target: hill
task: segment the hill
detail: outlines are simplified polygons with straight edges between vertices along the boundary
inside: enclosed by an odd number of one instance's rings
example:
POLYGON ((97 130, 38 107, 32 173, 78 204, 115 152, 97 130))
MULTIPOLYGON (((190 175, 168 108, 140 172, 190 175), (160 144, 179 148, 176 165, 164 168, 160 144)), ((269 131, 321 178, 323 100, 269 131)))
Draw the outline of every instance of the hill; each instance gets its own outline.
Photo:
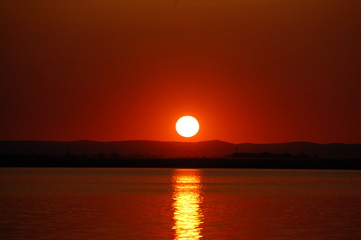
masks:
POLYGON ((64 155, 86 155, 90 156, 98 154, 109 155, 115 155, 119 157, 158 158, 200 158, 204 157, 211 158, 217 158, 227 156, 236 152, 241 153, 262 153, 266 152, 276 154, 288 153, 293 155, 304 154, 320 158, 335 159, 361 159, 361 144, 343 144, 339 143, 327 144, 321 144, 306 142, 297 142, 264 144, 250 144, 252 143, 234 144, 217 140, 198 142, 179 142, 147 141, 140 140, 128 141, 101 142, 82 140, 84 141, 59 142, 61 141, 0 141, 0 155, 5 156, 11 155, 12 156, 16 155, 20 156, 29 155, 45 155, 49 156, 64 155))

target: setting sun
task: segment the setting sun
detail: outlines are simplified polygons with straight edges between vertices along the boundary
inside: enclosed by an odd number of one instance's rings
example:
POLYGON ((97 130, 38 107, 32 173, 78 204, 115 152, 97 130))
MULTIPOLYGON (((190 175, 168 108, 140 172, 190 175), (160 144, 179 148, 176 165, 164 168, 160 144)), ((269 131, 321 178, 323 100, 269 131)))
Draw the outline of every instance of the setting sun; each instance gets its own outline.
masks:
POLYGON ((178 120, 176 124, 176 130, 178 134, 184 137, 191 137, 195 135, 199 130, 199 125, 198 120, 191 116, 184 116, 179 119, 178 120))

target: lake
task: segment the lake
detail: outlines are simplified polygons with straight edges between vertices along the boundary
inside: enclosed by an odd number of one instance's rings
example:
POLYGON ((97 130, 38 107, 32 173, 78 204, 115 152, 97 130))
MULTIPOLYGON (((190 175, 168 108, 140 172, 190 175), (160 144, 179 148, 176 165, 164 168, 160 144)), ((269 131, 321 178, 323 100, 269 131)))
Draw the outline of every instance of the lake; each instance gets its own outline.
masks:
POLYGON ((321 170, 266 170, 244 169, 144 169, 104 168, 0 168, 0 239, 81 239, 218 239, 277 240, 322 239, 341 239, 356 240, 361 239, 361 171, 321 170))

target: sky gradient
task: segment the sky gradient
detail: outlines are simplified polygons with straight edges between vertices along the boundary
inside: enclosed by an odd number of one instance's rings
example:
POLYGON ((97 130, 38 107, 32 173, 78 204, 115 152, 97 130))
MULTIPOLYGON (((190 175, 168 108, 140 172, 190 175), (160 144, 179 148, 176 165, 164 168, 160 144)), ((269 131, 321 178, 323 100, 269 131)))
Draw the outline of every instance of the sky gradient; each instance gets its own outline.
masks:
POLYGON ((104 0, 22 1, 2 0, 0 7, 0 140, 76 140, 85 139, 103 141, 129 140, 196 141, 216 139, 237 143, 247 142, 262 143, 296 141, 361 143, 361 3, 357 0, 297 0, 291 1, 239 0, 185 0, 138 0, 126 1, 104 0), (182 115, 192 115, 200 121, 200 132, 189 140, 181 137, 175 132, 175 123, 182 115))

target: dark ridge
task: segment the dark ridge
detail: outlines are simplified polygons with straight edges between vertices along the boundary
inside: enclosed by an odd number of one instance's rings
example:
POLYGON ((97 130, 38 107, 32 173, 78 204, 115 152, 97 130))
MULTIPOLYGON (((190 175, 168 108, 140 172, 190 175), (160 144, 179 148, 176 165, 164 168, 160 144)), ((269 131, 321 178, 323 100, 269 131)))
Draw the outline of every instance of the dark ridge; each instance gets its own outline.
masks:
POLYGON ((210 168, 214 167, 227 168, 295 168, 306 169, 310 168, 319 169, 358 169, 361 157, 361 144, 341 144, 337 143, 327 144, 321 144, 305 142, 276 143, 272 144, 234 144, 217 140, 198 142, 171 142, 134 140, 128 141, 100 142, 84 140, 67 142, 53 141, 0 141, 0 167, 44 167, 48 166, 57 167, 185 167, 210 168))
POLYGON ((340 143, 322 144, 307 142, 274 143, 268 144, 254 144, 250 143, 236 144, 215 140, 199 142, 170 142, 162 141, 140 140, 101 142, 85 140, 67 142, 55 141, 0 141, 0 154, 15 155, 26 155, 30 154, 47 155, 76 154, 74 155, 85 154, 89 155, 101 153, 106 154, 111 154, 115 153, 124 156, 128 156, 138 154, 151 157, 166 158, 191 157, 222 157, 236 153, 262 153, 266 152, 276 154, 288 153, 293 155, 302 154, 309 155, 320 158, 336 159, 339 158, 361 158, 361 144, 344 144, 340 143))

